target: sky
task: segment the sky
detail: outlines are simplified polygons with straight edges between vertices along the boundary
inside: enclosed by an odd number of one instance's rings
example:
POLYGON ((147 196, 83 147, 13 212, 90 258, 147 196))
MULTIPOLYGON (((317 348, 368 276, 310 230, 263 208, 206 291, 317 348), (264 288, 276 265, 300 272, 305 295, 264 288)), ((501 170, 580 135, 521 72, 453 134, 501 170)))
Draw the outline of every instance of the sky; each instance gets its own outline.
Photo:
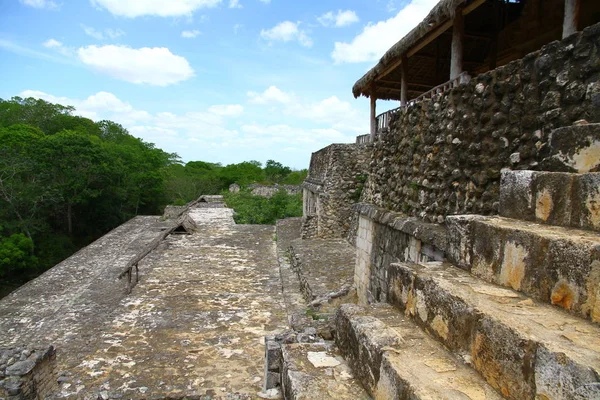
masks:
MULTIPOLYGON (((381 56, 425 17, 438 0, 0 0, 0 98, 33 97, 76 107, 76 114, 98 121, 107 119, 120 123, 132 134, 168 152, 176 152, 184 162, 198 160, 228 164, 251 160, 265 161, 272 159, 297 169, 308 168, 311 153, 333 143, 351 143, 358 136, 369 132, 369 99, 354 99, 351 89, 355 82, 377 63, 381 56)), ((378 113, 399 106, 393 102, 378 102, 378 113)))

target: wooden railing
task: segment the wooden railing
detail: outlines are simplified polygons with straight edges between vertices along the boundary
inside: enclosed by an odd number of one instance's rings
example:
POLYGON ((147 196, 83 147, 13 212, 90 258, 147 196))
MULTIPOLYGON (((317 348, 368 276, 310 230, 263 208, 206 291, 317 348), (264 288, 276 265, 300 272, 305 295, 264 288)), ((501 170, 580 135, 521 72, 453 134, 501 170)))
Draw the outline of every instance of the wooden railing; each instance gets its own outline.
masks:
POLYGON ((425 99, 431 99, 435 95, 441 94, 461 84, 465 84, 469 82, 471 78, 467 71, 465 71, 455 78, 435 87, 428 91, 413 99, 408 102, 407 106, 409 107, 425 99))
MULTIPOLYGON (((465 71, 456 78, 437 86, 415 98, 409 101, 406 106, 402 106, 388 111, 381 114, 376 117, 376 132, 378 134, 389 128, 390 122, 394 115, 401 111, 403 108, 410 107, 426 99, 430 99, 435 95, 441 94, 461 84, 464 84, 469 82, 471 78, 469 74, 465 71)), ((358 137, 357 142, 358 144, 358 137)))
POLYGON ((356 137, 356 144, 365 144, 370 142, 370 134, 364 134, 366 135, 361 135, 356 137))

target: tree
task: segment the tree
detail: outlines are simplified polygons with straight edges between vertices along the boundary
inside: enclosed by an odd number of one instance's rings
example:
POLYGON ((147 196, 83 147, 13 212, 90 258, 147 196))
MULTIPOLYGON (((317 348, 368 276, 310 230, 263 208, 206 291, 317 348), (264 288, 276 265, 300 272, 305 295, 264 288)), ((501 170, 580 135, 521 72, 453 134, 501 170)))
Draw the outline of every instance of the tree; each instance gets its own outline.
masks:
POLYGON ((292 172, 290 168, 284 166, 280 163, 273 160, 268 160, 264 169, 264 172, 266 180, 272 183, 280 183, 292 172))

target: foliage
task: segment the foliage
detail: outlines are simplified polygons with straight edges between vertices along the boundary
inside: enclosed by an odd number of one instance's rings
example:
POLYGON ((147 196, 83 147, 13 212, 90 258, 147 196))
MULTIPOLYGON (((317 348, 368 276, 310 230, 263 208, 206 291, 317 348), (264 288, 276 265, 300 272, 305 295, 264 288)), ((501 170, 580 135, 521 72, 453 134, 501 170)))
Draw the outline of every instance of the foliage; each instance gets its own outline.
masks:
POLYGON ((159 214, 167 200, 165 193, 166 170, 179 160, 176 155, 167 153, 131 135, 120 125, 110 121, 95 122, 86 118, 72 115, 74 109, 36 99, 16 97, 10 100, 0 100, 0 224, 3 228, 3 234, 0 238, 0 264, 3 281, 21 281, 52 266, 98 237, 139 213, 159 214))
POLYGON ((302 198, 300 194, 296 195, 289 195, 283 190, 281 190, 269 198, 253 195, 248 191, 241 191, 237 193, 225 193, 224 198, 228 207, 233 208, 235 212, 234 218, 237 224, 274 224, 279 219, 291 217, 297 217, 302 215, 302 198))

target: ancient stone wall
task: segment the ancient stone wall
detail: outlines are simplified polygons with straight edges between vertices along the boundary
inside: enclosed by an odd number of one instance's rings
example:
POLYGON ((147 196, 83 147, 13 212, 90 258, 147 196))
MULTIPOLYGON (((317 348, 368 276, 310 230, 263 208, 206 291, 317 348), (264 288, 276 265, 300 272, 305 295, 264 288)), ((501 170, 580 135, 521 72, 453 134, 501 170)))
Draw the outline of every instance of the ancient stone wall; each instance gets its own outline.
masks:
POLYGON ((354 207, 359 219, 356 242, 357 255, 355 273, 355 282, 359 301, 363 304, 387 301, 388 284, 389 278, 386 274, 391 263, 407 261, 416 262, 444 261, 447 246, 446 229, 442 226, 437 224, 425 223, 414 217, 407 217, 398 213, 391 212, 366 204, 359 204, 354 207))
POLYGON ((353 215, 352 205, 359 200, 366 177, 365 172, 367 167, 368 151, 368 146, 353 144, 333 144, 312 154, 309 172, 304 185, 304 211, 305 223, 303 227, 303 237, 315 237, 308 234, 314 231, 314 220, 310 218, 314 210, 317 219, 316 224, 316 236, 326 238, 340 237, 345 238, 348 234, 352 225, 353 215))
POLYGON ((247 187, 252 190, 252 194, 256 196, 261 196, 269 198, 271 197, 279 191, 283 190, 289 195, 294 195, 298 194, 302 192, 302 187, 299 185, 268 185, 252 184, 247 187))
POLYGON ((571 125, 576 121, 584 119, 590 122, 600 122, 600 24, 596 24, 560 42, 553 42, 519 60, 476 77, 468 84, 459 86, 450 91, 414 105, 395 115, 391 122, 390 131, 382 134, 374 144, 369 167, 369 180, 363 201, 412 216, 417 216, 429 222, 443 222, 446 215, 472 213, 489 215, 498 213, 500 176, 502 168, 537 170, 544 170, 543 162, 549 156, 552 131, 557 128, 571 125))
POLYGON ((45 398, 53 392, 57 386, 56 356, 54 347, 48 346, 46 347, 14 347, 0 350, 0 398, 10 400, 40 399, 45 398))

